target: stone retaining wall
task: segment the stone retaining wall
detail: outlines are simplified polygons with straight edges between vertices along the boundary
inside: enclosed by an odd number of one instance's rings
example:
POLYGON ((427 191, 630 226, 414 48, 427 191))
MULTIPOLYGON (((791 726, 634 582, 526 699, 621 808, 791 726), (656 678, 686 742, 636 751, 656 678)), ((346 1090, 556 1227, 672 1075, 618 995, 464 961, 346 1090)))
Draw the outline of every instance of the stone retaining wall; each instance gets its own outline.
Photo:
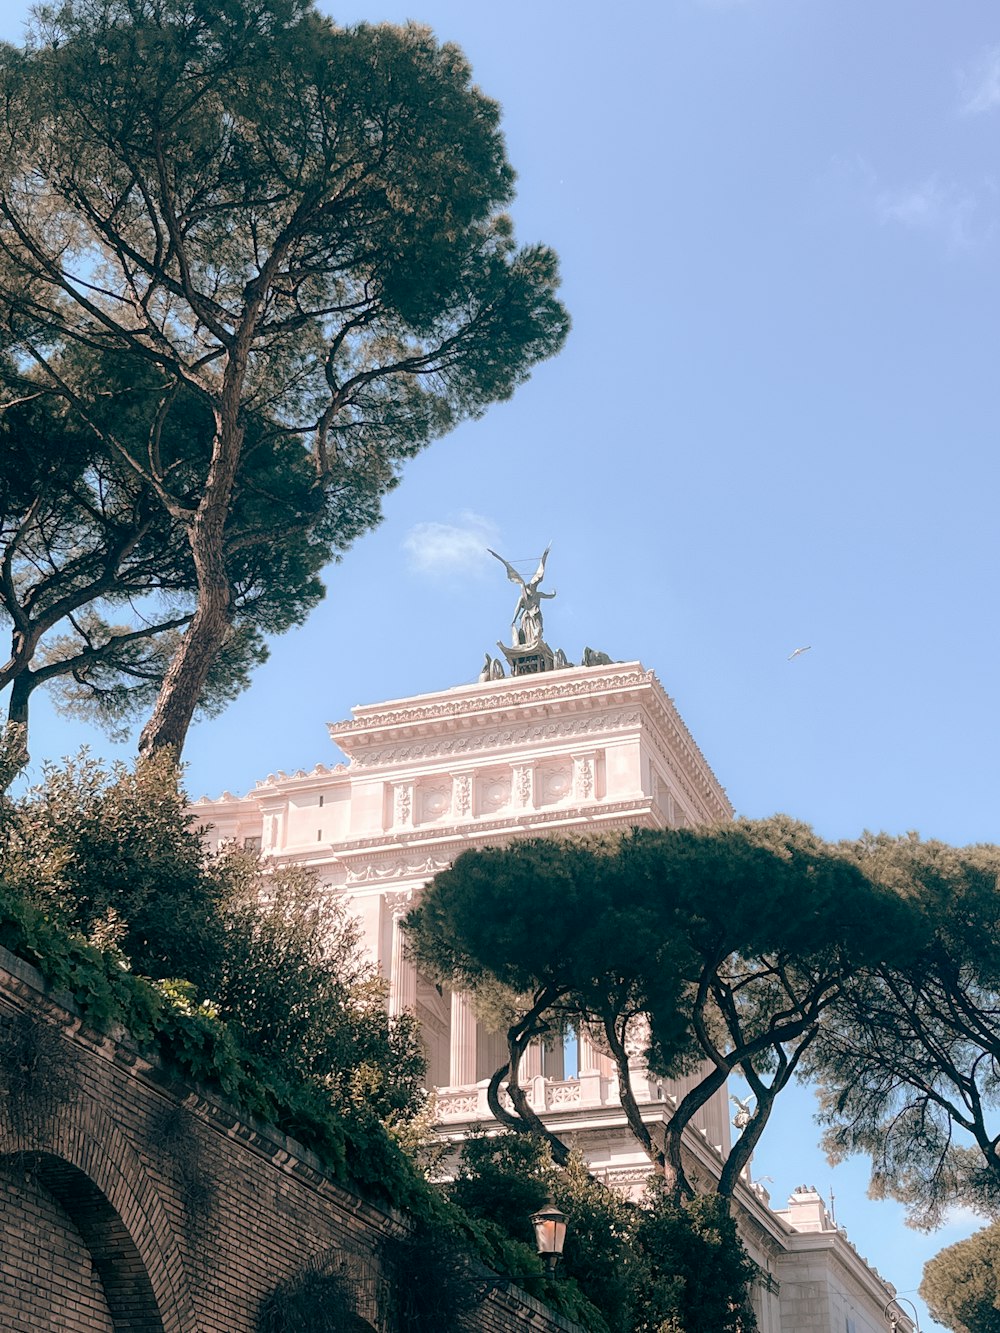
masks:
MULTIPOLYGON (((340 1274, 367 1326, 386 1331, 386 1283, 378 1255, 387 1238, 407 1235, 407 1219, 370 1206, 334 1182, 311 1153, 270 1127, 248 1124, 204 1092, 179 1085, 137 1051, 126 1036, 115 1042, 83 1027, 69 997, 49 994, 37 971, 0 947, 0 1031, 6 1067, 0 1069, 0 1086, 8 1090, 0 1105, 0 1327, 13 1333, 51 1330, 148 1333, 257 1333, 262 1305, 277 1286, 308 1270, 340 1274)), ((485 1281, 474 1324, 485 1333, 510 1333, 518 1329, 565 1333, 571 1326, 516 1289, 493 1289, 485 1281)))

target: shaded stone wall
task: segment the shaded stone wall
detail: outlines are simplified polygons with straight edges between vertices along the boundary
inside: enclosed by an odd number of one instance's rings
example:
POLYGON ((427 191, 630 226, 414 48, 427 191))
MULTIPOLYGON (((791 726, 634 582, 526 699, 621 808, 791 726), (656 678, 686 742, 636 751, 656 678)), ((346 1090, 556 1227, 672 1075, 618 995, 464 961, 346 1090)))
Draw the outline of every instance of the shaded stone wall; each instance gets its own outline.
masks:
MULTIPOLYGON (((377 1255, 385 1238, 406 1235, 406 1220, 368 1205, 333 1182, 309 1152, 271 1128, 245 1124, 219 1101, 169 1081, 162 1069, 143 1058, 122 1033, 116 1042, 83 1029, 67 996, 48 996, 37 972, 0 948, 0 1048, 7 1063, 0 1080, 9 1093, 0 1103, 0 1325, 8 1330, 127 1330, 131 1333, 256 1333, 262 1304, 278 1285, 307 1270, 339 1273, 354 1294, 357 1311, 372 1327, 383 1328, 386 1290, 377 1255)), ((554 1333, 570 1326, 518 1292, 492 1291, 476 1310, 476 1324, 486 1333, 528 1328, 554 1333)))

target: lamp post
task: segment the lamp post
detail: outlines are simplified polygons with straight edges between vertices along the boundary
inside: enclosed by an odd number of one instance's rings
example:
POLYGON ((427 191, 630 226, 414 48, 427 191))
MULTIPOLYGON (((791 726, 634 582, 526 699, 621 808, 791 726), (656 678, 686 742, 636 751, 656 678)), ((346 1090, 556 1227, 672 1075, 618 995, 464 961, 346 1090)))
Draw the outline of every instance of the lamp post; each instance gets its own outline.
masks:
POLYGON ((540 1210, 532 1216, 531 1220, 535 1231, 537 1250, 549 1276, 554 1276, 559 1258, 563 1252, 567 1223, 565 1216, 558 1208, 550 1197, 540 1210))
POLYGON ((913 1302, 907 1298, 894 1297, 884 1306, 884 1317, 890 1324, 894 1333, 896 1332, 901 1312, 906 1319, 905 1312, 891 1309, 893 1305, 899 1306, 904 1303, 910 1307, 913 1312, 913 1326, 916 1333, 921 1333, 919 1323, 918 1313, 913 1302))

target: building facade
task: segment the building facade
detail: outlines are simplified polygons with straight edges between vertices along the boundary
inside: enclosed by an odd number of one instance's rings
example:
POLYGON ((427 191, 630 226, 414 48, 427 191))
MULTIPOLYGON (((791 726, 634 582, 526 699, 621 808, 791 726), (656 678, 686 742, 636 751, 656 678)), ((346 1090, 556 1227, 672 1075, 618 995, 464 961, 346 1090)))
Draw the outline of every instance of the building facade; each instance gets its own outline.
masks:
MULTIPOLYGON (((506 1060, 501 1037, 482 1028, 464 994, 449 994, 421 975, 408 957, 400 923, 424 884, 465 850, 530 836, 689 826, 729 821, 734 815, 726 795, 657 677, 638 662, 569 666, 538 640, 521 651, 504 649, 511 676, 489 658, 479 683, 358 708, 328 731, 348 762, 266 777, 245 797, 203 798, 192 808, 211 847, 236 841, 280 862, 310 867, 324 892, 346 896, 361 925, 367 950, 388 981, 392 1011, 415 1013, 422 1026, 441 1131, 459 1140, 474 1123, 490 1121, 485 1089, 490 1075, 506 1060)), ((811 1190, 796 1191, 785 1210, 772 1211, 764 1189, 747 1179, 739 1190, 741 1232, 762 1273, 756 1296, 761 1333, 877 1333, 894 1290, 858 1256, 811 1190)), ((650 1165, 624 1124, 612 1062, 582 1032, 573 1047, 533 1049, 521 1065, 530 1100, 560 1136, 578 1145, 593 1171, 619 1190, 638 1195, 650 1165)), ((701 1111, 687 1142, 691 1176, 709 1184, 730 1148, 730 1104, 724 1089, 701 1111)), ((638 1073, 643 1117, 654 1123, 686 1088, 638 1073)))

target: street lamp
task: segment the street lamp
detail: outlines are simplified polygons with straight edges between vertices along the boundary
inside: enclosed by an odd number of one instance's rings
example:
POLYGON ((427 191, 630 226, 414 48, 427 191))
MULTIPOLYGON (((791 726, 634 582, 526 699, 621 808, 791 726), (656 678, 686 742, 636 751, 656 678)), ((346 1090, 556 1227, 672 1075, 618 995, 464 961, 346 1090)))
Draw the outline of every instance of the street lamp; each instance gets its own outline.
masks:
POLYGON ((549 1276, 554 1275, 558 1261, 562 1254, 567 1226, 566 1217, 557 1207, 550 1197, 539 1211, 533 1215, 531 1219, 535 1232, 537 1250, 549 1276))
POLYGON ((894 1333, 896 1332, 901 1312, 905 1318, 909 1318, 903 1312, 890 1309, 894 1305, 899 1306, 904 1303, 909 1306, 913 1312, 913 1326, 916 1333, 921 1333, 917 1309, 912 1301, 906 1298, 893 1297, 884 1307, 884 1317, 890 1324, 894 1333))

